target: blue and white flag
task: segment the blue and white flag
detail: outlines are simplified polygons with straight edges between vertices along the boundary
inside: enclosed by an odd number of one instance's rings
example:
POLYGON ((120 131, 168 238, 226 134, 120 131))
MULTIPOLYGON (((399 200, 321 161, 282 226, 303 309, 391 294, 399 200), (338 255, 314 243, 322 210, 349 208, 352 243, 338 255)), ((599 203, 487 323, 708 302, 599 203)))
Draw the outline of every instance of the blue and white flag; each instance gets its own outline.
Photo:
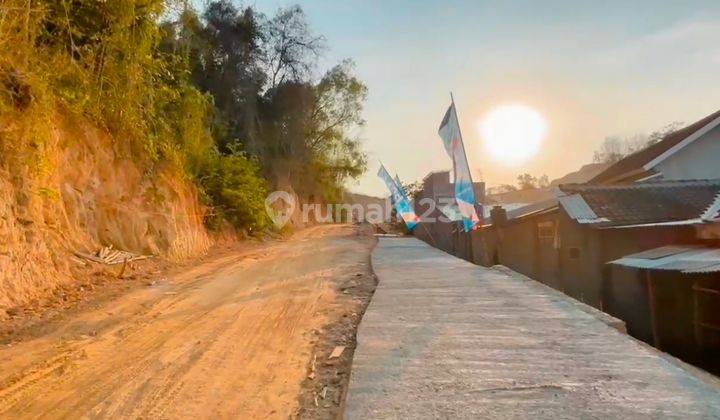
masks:
POLYGON ((385 183, 389 190, 397 212, 406 224, 408 230, 412 231, 419 222, 419 219, 415 213, 409 201, 404 195, 401 188, 386 170, 382 163, 377 174, 385 183))
POLYGON ((394 179, 403 197, 409 202, 410 202, 410 200, 406 190, 405 189, 398 175, 396 174, 394 179))
POLYGON ((453 162, 454 174, 455 196, 458 207, 462 215, 464 231, 467 232, 472 230, 479 225, 480 221, 475 208, 476 199, 470 170, 462 139, 455 106, 453 102, 448 109, 443 119, 438 132, 439 136, 442 138, 445 149, 453 162))

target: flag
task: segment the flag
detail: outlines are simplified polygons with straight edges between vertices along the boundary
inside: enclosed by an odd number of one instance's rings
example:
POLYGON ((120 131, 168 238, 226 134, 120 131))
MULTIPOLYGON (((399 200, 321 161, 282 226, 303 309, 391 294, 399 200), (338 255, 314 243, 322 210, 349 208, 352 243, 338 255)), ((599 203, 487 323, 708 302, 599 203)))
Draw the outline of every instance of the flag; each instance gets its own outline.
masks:
POLYGON ((408 230, 412 231, 419 222, 419 219, 415 213, 409 201, 405 197, 400 187, 387 171, 383 165, 381 164, 380 168, 377 174, 385 183, 389 190, 397 212, 406 224, 408 230))
POLYGON ((398 175, 396 174, 394 179, 403 197, 409 202, 410 202, 410 200, 406 190, 405 189, 398 175))
POLYGON ((475 207, 476 202, 474 188, 461 134, 454 102, 453 101, 448 109, 441 123, 438 133, 442 140, 447 153, 453 161, 455 189, 455 196, 458 207, 462 216, 464 231, 467 232, 473 230, 480 222, 475 207))

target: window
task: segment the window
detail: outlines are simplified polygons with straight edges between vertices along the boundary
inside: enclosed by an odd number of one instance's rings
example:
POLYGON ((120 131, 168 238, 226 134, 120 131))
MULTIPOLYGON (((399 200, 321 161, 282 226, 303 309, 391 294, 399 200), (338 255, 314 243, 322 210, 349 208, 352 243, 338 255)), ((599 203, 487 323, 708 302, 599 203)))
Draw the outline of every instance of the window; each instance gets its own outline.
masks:
POLYGON ((579 259, 580 257, 580 248, 576 247, 573 247, 569 248, 569 258, 572 259, 579 259))
POLYGON ((554 221, 546 221, 537 223, 538 233, 538 238, 542 240, 543 239, 548 239, 553 240, 555 232, 554 225, 554 221))

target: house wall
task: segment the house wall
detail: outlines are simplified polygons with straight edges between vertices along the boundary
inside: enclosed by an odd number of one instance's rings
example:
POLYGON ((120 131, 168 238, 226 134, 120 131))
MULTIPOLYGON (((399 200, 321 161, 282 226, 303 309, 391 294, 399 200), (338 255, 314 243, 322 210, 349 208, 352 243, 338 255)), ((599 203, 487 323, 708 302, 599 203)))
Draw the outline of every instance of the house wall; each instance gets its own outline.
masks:
POLYGON ((500 264, 498 247, 499 241, 496 229, 492 226, 477 230, 471 233, 473 248, 473 257, 472 262, 476 264, 488 267, 498 264, 500 264))
MULTIPOLYGON (((696 312, 702 321, 716 325, 720 324, 717 308, 720 298, 715 294, 709 293, 696 300, 692 288, 694 283, 709 289, 720 290, 720 280, 716 273, 704 274, 683 274, 676 271, 651 270, 649 274, 655 293, 655 310, 659 349, 717 374, 720 373, 720 358, 716 357, 720 349, 720 333, 713 329, 700 330, 702 345, 696 338, 695 318, 696 312)), ((654 344, 650 305, 650 298, 647 281, 648 271, 629 267, 611 266, 609 279, 605 285, 605 291, 611 297, 607 312, 625 322, 629 334, 652 345, 654 344)))
POLYGON ((600 247, 600 234, 598 230, 584 225, 580 225, 570 218, 564 210, 560 208, 559 215, 560 247, 559 252, 559 284, 562 291, 580 301, 602 310, 602 259, 600 247))
POLYGON ((559 210, 551 213, 537 216, 535 226, 535 234, 536 240, 534 244, 534 262, 533 273, 530 277, 558 290, 563 290, 563 286, 560 281, 560 252, 561 240, 559 227, 560 221, 560 217, 559 210), (554 231, 554 237, 540 237, 539 232, 539 223, 551 224, 554 231))
POLYGON ((720 178, 720 126, 711 130, 707 133, 657 165, 656 169, 663 174, 663 178, 671 180, 694 179, 713 179, 720 178))
POLYGON ((499 263, 516 271, 529 277, 532 277, 535 258, 535 248, 534 244, 536 240, 535 234, 534 223, 530 220, 524 220, 521 222, 511 223, 507 225, 497 228, 499 240, 497 248, 499 255, 499 263))
POLYGON ((501 226, 494 225, 472 233, 472 262, 486 266, 501 264, 529 277, 561 290, 558 283, 558 252, 555 237, 541 238, 539 234, 538 223, 552 223, 553 227, 557 226, 557 211, 525 217, 501 226))
MULTIPOLYGON (((644 270, 612 265, 608 267, 605 263, 627 255, 670 244, 688 244, 696 242, 694 226, 659 226, 646 228, 606 229, 602 231, 602 262, 604 266, 603 285, 603 310, 608 313, 626 322, 626 326, 629 334, 648 343, 653 344, 647 285, 644 270)), ((669 317, 679 319, 693 313, 679 307, 666 306, 663 310, 669 317)), ((667 289, 670 297, 673 293, 670 283, 664 283, 657 288, 657 294, 665 293, 667 289)))
POLYGON ((689 276, 675 271, 665 272, 656 270, 650 272, 655 291, 656 315, 658 330, 659 348, 686 360, 694 359, 696 351, 694 332, 694 308, 692 288, 693 282, 689 276))
POLYGON ((454 225, 451 223, 438 222, 432 223, 428 223, 424 222, 419 224, 413 231, 413 235, 432 246, 450 254, 455 256, 456 246, 453 231, 454 225))
MULTIPOLYGON (((473 251, 471 241, 471 233, 463 233, 461 222, 449 222, 438 208, 454 201, 454 184, 449 182, 449 171, 429 173, 423 180, 423 188, 415 198, 414 207, 416 213, 423 221, 413 232, 415 236, 433 246, 458 257, 473 262, 473 251)), ((485 194, 485 182, 474 182, 474 188, 477 201, 483 201, 485 194)))
POLYGON ((624 321, 629 334, 647 343, 653 343, 649 301, 644 273, 640 270, 623 266, 611 265, 608 269, 608 274, 604 284, 604 293, 605 311, 615 317, 624 321))

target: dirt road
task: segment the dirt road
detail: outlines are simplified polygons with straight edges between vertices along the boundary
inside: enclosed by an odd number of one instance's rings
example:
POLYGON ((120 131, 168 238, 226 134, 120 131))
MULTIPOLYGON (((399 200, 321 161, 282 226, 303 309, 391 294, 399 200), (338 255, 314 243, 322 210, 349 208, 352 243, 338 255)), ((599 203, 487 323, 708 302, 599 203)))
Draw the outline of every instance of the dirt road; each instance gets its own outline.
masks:
POLYGON ((372 290, 369 256, 375 238, 349 226, 320 226, 296 234, 293 238, 244 253, 224 256, 122 296, 64 322, 49 333, 0 348, 0 417, 76 418, 80 417, 183 418, 289 418, 304 413, 329 415, 339 410, 345 370, 327 359, 327 352, 334 344, 347 344, 349 349, 342 357, 347 364, 353 348, 354 327, 372 290), (317 408, 304 408, 302 404, 319 400, 317 408), (328 399, 328 386, 335 397, 328 399))

